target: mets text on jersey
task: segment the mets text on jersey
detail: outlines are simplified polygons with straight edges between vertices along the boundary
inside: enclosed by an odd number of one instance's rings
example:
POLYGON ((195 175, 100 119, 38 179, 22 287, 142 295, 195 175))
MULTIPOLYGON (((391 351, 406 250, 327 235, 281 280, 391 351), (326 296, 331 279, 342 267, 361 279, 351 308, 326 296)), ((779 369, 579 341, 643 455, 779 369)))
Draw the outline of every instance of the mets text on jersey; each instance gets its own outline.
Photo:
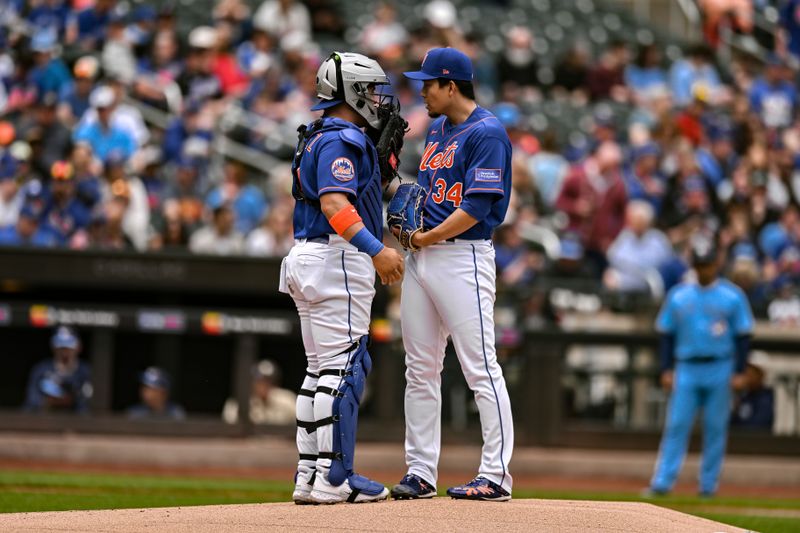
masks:
POLYGON ((419 170, 424 171, 429 169, 433 170, 437 170, 441 168, 452 168, 454 161, 455 153, 458 147, 458 142, 454 141, 441 152, 435 153, 439 145, 439 142, 428 142, 421 159, 419 170))

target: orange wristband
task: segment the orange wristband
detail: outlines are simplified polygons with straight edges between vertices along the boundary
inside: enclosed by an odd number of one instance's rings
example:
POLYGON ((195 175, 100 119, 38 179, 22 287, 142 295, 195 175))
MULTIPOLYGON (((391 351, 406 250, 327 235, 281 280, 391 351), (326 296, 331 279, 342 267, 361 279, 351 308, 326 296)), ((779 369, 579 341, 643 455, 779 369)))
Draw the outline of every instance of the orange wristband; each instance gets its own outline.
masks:
POLYGON ((344 207, 330 218, 329 222, 333 229, 341 236, 353 225, 362 221, 362 219, 357 212, 353 205, 349 205, 344 207))

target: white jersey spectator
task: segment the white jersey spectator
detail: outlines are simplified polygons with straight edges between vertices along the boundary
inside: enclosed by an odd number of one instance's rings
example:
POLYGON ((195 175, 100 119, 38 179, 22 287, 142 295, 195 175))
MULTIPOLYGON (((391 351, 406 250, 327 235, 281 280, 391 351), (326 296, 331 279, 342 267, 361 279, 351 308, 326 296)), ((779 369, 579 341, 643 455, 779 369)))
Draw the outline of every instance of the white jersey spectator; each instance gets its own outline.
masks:
POLYGON ((279 38, 287 34, 295 32, 302 32, 310 41, 311 31, 311 19, 307 8, 301 3, 294 0, 265 0, 257 10, 253 18, 253 26, 279 38))
POLYGON ((653 290, 660 281, 658 269, 674 256, 671 244, 664 233, 652 227, 654 212, 652 205, 647 201, 635 200, 629 203, 626 210, 626 225, 610 246, 607 253, 609 267, 604 276, 604 282, 609 289, 623 291, 653 290))
POLYGON ((202 227, 192 234, 189 243, 190 250, 194 253, 216 255, 234 255, 244 253, 244 236, 234 229, 234 217, 233 212, 226 204, 214 209, 212 223, 202 227))

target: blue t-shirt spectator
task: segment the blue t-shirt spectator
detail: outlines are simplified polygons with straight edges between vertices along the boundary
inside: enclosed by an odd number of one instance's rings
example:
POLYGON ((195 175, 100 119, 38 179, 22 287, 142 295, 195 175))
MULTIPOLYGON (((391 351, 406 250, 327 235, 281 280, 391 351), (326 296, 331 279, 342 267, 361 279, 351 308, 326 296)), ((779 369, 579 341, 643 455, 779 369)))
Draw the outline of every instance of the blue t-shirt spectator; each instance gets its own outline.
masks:
POLYGON ((113 153, 119 154, 126 160, 135 152, 137 147, 136 140, 127 131, 117 128, 112 125, 106 128, 98 121, 80 126, 75 132, 73 138, 75 142, 86 142, 91 146, 94 154, 102 160, 106 160, 113 153))
POLYGON ((793 122, 794 112, 797 105, 797 91, 793 84, 785 80, 777 80, 771 84, 765 77, 760 77, 753 82, 749 95, 750 103, 753 111, 758 113, 764 125, 770 128, 779 128, 788 126, 793 122))
MULTIPOLYGON (((232 206, 236 219, 235 224, 236 230, 245 235, 258 226, 263 218, 267 207, 267 203, 263 193, 258 187, 249 184, 243 186, 232 202, 232 206)), ((222 185, 217 187, 210 192, 206 199, 206 205, 213 209, 225 203, 222 185)))

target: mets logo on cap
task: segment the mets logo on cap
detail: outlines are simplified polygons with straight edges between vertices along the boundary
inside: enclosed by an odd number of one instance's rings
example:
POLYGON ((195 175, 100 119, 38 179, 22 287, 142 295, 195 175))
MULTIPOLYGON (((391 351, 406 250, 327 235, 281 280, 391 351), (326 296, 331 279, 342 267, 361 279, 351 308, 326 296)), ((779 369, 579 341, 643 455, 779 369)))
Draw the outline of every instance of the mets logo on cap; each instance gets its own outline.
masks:
POLYGON ((355 177, 355 168, 352 162, 347 157, 339 157, 333 161, 331 168, 331 172, 334 178, 345 183, 351 180, 355 177))

